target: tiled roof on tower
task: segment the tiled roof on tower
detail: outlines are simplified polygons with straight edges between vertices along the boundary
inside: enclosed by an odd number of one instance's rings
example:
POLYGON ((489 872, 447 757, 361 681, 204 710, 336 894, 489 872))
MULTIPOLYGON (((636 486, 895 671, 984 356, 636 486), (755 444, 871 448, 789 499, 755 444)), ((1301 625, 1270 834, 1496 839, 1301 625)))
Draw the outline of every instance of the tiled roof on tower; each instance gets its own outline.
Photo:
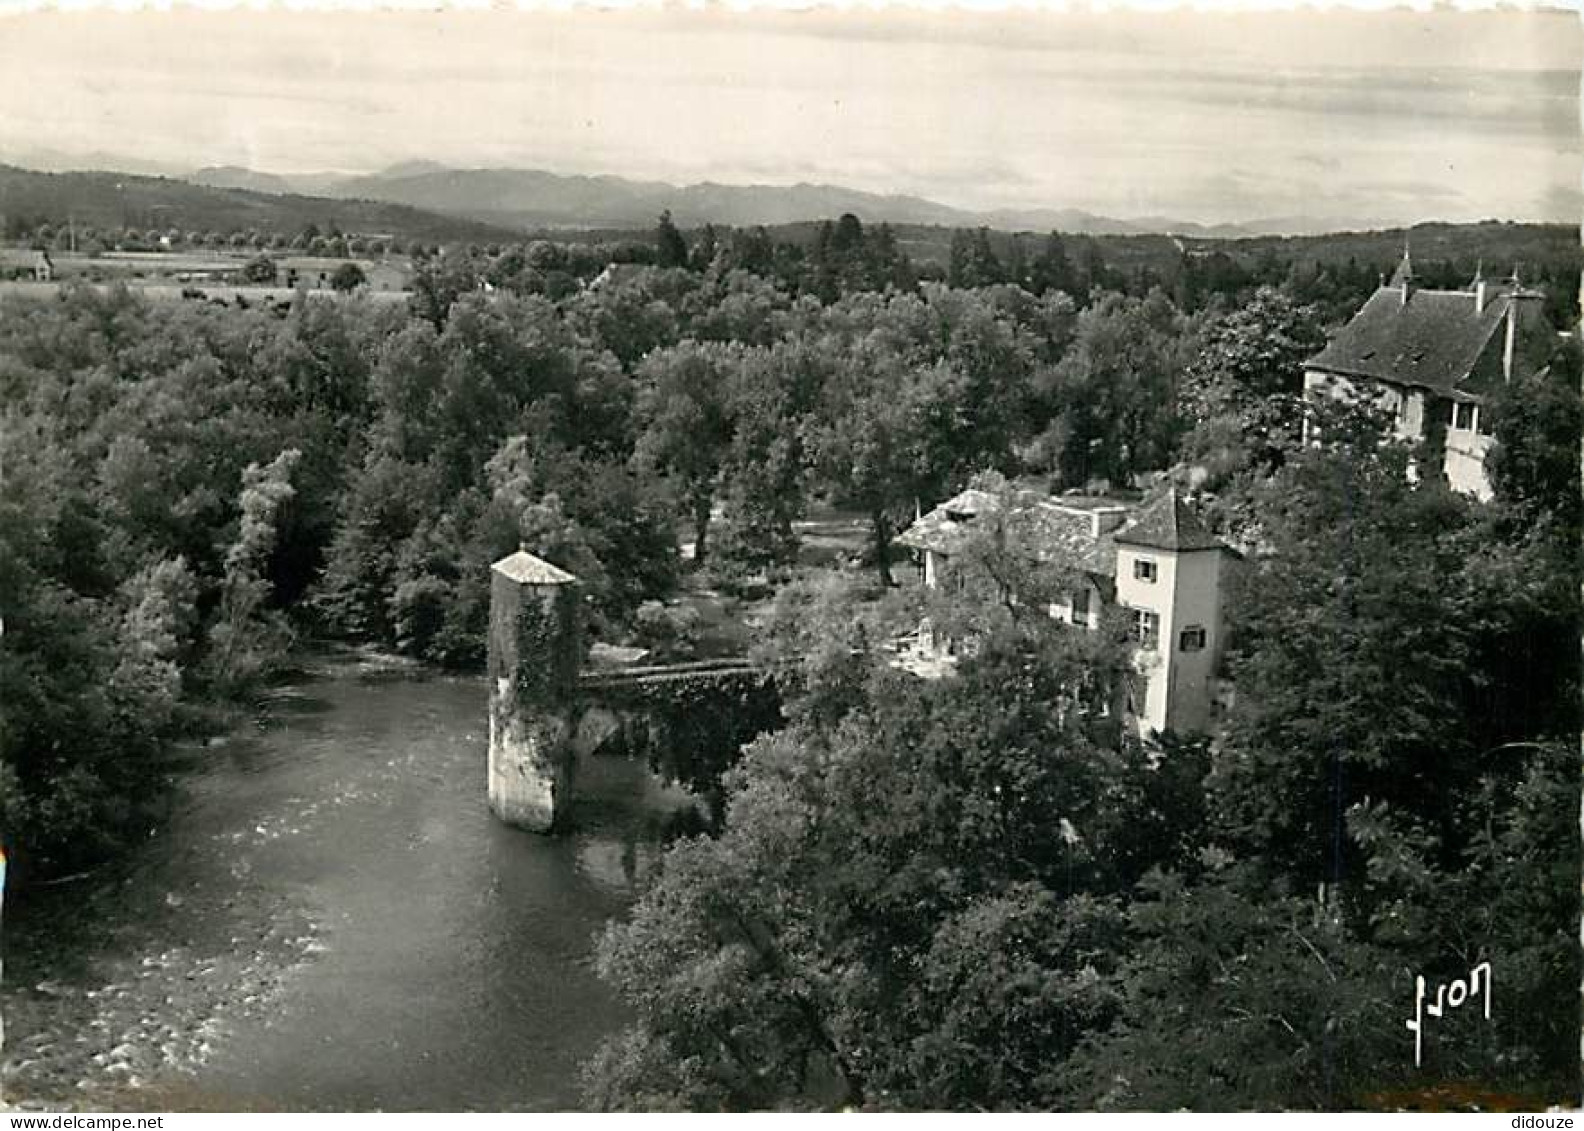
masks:
POLYGON ((1141 507, 1130 522, 1113 535, 1115 543, 1172 551, 1188 551, 1224 549, 1224 545, 1202 523, 1188 504, 1178 494, 1174 486, 1141 507))
POLYGON ((578 580, 575 576, 523 550, 520 550, 492 564, 492 569, 519 583, 543 585, 574 583, 578 580))

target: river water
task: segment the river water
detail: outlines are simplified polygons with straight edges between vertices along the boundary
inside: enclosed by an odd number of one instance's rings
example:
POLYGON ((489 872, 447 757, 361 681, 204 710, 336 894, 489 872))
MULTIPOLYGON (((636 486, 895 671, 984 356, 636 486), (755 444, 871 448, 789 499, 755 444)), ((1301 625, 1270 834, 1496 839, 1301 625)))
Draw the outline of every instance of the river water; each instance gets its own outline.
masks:
POLYGON ((505 828, 485 805, 486 695, 483 680, 426 676, 339 658, 274 697, 259 725, 202 752, 168 824, 115 870, 39 892, 7 914, 6 932, 7 1099, 29 1105, 190 1110, 548 1110, 577 1106, 579 1063, 628 1016, 591 970, 592 943, 602 925, 629 905, 668 832, 688 817, 687 798, 658 784, 639 764, 589 758, 581 768, 570 832, 549 838, 505 828))

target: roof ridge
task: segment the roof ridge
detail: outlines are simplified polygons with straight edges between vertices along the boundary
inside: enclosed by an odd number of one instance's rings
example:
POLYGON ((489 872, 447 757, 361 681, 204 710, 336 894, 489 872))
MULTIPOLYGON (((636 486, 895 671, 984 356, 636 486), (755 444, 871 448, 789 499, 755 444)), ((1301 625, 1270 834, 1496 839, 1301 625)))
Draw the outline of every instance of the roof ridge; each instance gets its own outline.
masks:
POLYGON ((1397 288, 1378 288, 1343 327, 1304 363, 1306 368, 1445 391, 1458 386, 1474 374, 1499 331, 1513 296, 1505 286, 1488 287, 1482 303, 1476 290, 1414 290, 1405 303, 1397 288))
POLYGON ((519 550, 493 563, 491 569, 519 583, 548 585, 575 583, 578 579, 572 574, 543 559, 539 558, 523 549, 519 550))
POLYGON ((1179 552, 1225 548, 1198 516, 1191 504, 1180 496, 1176 484, 1172 483, 1161 493, 1138 508, 1131 521, 1115 532, 1114 539, 1118 543, 1179 552))

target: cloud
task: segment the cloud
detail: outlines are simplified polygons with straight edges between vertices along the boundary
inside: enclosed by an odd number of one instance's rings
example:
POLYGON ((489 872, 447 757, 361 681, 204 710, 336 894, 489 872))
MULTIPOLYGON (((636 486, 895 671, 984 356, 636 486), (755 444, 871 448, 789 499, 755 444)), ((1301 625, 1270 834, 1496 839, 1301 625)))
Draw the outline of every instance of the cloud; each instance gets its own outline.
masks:
POLYGON ((458 165, 511 165, 674 181, 819 182, 931 197, 964 207, 1076 207, 1115 214, 1163 213, 1214 221, 1307 210, 1354 211, 1364 223, 1384 209, 1481 215, 1557 207, 1572 216, 1579 174, 1576 19, 1568 15, 1407 13, 1367 16, 1310 12, 1265 16, 816 12, 740 13, 671 11, 321 15, 202 13, 68 18, 51 12, 7 19, 0 45, 0 97, 12 146, 107 150, 134 136, 147 155, 190 166, 242 162, 269 170, 370 169, 418 156, 458 165))
POLYGON ((1543 191, 1537 203, 1535 215, 1548 219, 1575 224, 1584 223, 1584 191, 1572 186, 1556 186, 1543 191))

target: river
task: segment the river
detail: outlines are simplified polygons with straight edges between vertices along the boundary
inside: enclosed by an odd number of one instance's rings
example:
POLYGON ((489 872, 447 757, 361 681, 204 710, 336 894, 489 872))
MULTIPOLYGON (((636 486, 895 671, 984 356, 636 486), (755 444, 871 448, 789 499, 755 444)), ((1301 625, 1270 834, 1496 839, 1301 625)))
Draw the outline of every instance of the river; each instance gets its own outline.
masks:
POLYGON ((601 925, 628 907, 670 829, 687 818, 687 797, 659 785, 642 766, 617 759, 588 759, 581 768, 570 831, 550 838, 505 828, 485 808, 486 694, 482 679, 425 676, 377 662, 341 658, 317 663, 309 676, 273 696, 258 724, 205 750, 181 783, 172 819, 115 870, 35 893, 6 915, 6 1099, 26 1105, 187 1110, 558 1110, 578 1106, 578 1066, 628 1015, 592 972, 592 946, 601 925))

